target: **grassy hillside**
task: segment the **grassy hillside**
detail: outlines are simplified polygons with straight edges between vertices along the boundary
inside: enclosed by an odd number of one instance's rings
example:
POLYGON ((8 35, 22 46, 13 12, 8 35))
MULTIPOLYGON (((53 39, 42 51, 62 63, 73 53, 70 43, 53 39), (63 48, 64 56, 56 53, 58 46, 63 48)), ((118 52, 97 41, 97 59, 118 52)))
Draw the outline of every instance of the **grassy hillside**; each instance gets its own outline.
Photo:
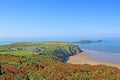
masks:
POLYGON ((3 55, 19 56, 25 57, 30 58, 28 57, 43 56, 47 56, 52 57, 58 59, 56 60, 64 61, 65 58, 76 53, 78 51, 80 51, 79 47, 71 44, 65 43, 59 43, 55 42, 57 43, 17 43, 10 45, 4 46, 0 46, 0 54, 3 55))
POLYGON ((66 43, 17 43, 15 44, 3 46, 0 46, 0 80, 97 80, 119 80, 120 78, 120 71, 118 68, 102 65, 93 66, 89 65, 76 65, 63 63, 64 61, 67 57, 72 55, 79 51, 80 51, 79 47, 75 45, 66 43))

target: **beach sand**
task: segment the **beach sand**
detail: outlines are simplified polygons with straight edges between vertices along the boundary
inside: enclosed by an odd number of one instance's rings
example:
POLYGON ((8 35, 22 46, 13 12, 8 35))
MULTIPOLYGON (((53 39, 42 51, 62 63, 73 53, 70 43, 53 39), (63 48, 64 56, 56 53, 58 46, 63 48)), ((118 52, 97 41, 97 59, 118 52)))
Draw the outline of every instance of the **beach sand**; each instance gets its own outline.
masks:
POLYGON ((85 64, 96 65, 100 65, 101 64, 109 66, 118 67, 120 70, 120 64, 116 64, 107 62, 99 61, 91 59, 90 55, 86 53, 82 52, 80 53, 78 53, 72 56, 70 56, 67 62, 67 63, 76 64, 85 64))

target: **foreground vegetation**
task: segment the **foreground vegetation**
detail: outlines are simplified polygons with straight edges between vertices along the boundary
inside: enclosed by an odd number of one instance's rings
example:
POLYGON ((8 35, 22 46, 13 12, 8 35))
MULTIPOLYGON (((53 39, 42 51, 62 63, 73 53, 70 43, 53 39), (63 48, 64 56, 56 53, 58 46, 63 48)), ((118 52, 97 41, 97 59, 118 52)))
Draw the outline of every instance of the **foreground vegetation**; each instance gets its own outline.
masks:
POLYGON ((0 46, 0 80, 119 80, 120 78, 120 70, 117 68, 103 65, 99 65, 93 66, 86 64, 85 65, 71 64, 64 63, 67 57, 68 57, 75 54, 76 52, 80 51, 79 47, 75 45, 66 43, 18 43, 14 44, 5 46, 0 46))

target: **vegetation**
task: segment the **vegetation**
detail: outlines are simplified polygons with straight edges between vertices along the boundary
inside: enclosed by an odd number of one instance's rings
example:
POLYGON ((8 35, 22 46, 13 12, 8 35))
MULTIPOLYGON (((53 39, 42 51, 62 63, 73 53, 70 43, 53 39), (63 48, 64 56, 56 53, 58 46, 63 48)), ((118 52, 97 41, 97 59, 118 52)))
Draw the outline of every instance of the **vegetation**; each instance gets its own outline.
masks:
POLYGON ((86 64, 82 65, 74 64, 70 64, 64 63, 64 61, 66 58, 67 57, 73 55, 77 52, 80 51, 79 47, 75 45, 66 43, 18 43, 14 44, 5 46, 0 46, 0 80, 119 80, 120 78, 120 71, 118 68, 102 65, 97 65, 93 66, 86 64), (39 49, 41 50, 36 50, 39 49), (23 50, 24 49, 26 50, 23 50))

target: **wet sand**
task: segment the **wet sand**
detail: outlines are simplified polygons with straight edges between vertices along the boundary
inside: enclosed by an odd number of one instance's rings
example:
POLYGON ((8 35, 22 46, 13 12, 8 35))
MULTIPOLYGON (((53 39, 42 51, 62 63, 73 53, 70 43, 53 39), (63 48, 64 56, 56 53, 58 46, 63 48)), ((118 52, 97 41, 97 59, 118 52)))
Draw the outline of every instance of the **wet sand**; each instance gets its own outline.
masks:
POLYGON ((72 56, 70 56, 67 62, 67 63, 76 64, 85 64, 96 65, 100 65, 101 64, 109 66, 118 67, 120 70, 120 64, 116 64, 107 62, 99 61, 91 59, 90 55, 86 53, 82 52, 83 53, 78 53, 72 56))

